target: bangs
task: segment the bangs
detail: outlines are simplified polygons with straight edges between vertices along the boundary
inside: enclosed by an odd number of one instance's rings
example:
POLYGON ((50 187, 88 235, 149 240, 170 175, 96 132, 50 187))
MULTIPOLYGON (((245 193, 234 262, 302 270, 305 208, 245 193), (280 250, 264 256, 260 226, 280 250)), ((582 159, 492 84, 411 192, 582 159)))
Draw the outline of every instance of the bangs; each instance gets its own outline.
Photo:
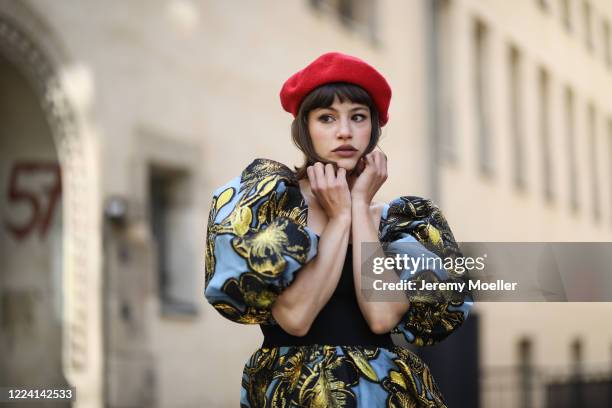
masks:
POLYGON ((351 102, 365 105, 369 107, 371 112, 375 109, 373 102, 369 94, 362 88, 356 85, 348 83, 339 82, 337 83, 329 83, 317 88, 308 94, 303 101, 299 110, 305 113, 318 108, 327 108, 332 105, 336 95, 341 103, 347 100, 351 102))

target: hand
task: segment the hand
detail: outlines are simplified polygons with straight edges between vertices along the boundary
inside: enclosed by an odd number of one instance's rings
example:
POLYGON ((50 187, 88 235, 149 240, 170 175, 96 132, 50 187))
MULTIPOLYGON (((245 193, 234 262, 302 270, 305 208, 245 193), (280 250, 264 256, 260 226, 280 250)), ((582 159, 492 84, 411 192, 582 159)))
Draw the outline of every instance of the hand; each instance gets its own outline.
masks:
POLYGON ((369 205, 377 192, 387 179, 388 175, 387 170, 387 159, 385 154, 381 150, 376 150, 366 155, 357 165, 361 171, 354 184, 351 190, 352 203, 363 203, 369 205))
POLYGON ((350 217, 351 211, 351 196, 346 177, 346 171, 343 167, 338 169, 337 176, 335 173, 334 166, 330 164, 324 166, 321 162, 317 162, 312 166, 307 166, 307 173, 311 189, 317 199, 319 204, 330 219, 342 216, 346 216, 350 217))

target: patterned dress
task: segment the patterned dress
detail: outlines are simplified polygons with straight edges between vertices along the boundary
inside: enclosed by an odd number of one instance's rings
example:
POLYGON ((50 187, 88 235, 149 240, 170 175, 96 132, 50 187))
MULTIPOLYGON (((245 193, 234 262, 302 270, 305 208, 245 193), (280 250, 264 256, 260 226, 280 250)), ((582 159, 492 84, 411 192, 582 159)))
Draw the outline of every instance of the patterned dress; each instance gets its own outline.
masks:
MULTIPOLYGON (((281 163, 266 159, 255 159, 240 175, 214 192, 207 228, 205 297, 219 313, 232 321, 244 324, 260 324, 264 333, 281 330, 270 313, 276 298, 291 284, 302 267, 317 255, 318 236, 307 225, 307 207, 294 172, 281 163)), ((296 345, 262 346, 252 354, 244 369, 241 392, 241 407, 447 407, 428 368, 418 356, 406 349, 390 344, 387 348, 369 344, 306 344, 296 345)), ((445 259, 460 257, 460 252, 452 233, 440 211, 430 200, 412 196, 402 196, 387 204, 382 212, 379 233, 379 242, 391 244, 406 242, 418 243, 423 250, 445 259)), ((410 307, 392 333, 403 335, 406 341, 418 346, 430 345, 442 340, 461 325, 467 317, 472 301, 470 294, 445 291, 428 292, 412 291, 409 295, 410 307)), ((451 269, 422 270, 417 274, 399 278, 432 281, 459 281, 467 278, 451 269)))

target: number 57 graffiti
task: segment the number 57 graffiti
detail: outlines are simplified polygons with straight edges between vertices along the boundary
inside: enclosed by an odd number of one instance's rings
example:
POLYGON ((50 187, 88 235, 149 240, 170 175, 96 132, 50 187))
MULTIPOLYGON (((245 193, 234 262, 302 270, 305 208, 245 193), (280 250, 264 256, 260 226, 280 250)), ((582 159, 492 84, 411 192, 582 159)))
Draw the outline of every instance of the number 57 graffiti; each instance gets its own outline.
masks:
POLYGON ((14 205, 18 204, 30 206, 30 217, 20 225, 8 220, 4 221, 6 227, 17 240, 23 240, 34 231, 38 228, 40 238, 45 236, 50 225, 56 205, 61 195, 61 173, 59 164, 56 162, 36 161, 27 161, 14 163, 11 169, 7 194, 9 203, 14 205), (41 208, 44 203, 40 192, 30 190, 26 187, 19 185, 19 179, 26 175, 32 175, 37 178, 38 174, 50 174, 52 177, 50 185, 45 188, 44 192, 48 197, 46 210, 41 208))

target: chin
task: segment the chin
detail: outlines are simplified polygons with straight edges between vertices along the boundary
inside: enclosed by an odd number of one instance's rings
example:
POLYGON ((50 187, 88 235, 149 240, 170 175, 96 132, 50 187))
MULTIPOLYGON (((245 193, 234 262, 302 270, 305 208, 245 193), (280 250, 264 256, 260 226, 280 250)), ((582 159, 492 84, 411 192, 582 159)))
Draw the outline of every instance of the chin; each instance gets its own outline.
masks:
POLYGON ((356 167, 358 159, 359 158, 347 157, 349 158, 328 157, 324 157, 329 160, 336 163, 338 167, 343 168, 348 172, 352 170, 356 167))
POLYGON ((339 167, 343 168, 348 172, 353 170, 356 166, 356 161, 351 159, 347 160, 345 159, 343 160, 338 160, 337 163, 339 167))

